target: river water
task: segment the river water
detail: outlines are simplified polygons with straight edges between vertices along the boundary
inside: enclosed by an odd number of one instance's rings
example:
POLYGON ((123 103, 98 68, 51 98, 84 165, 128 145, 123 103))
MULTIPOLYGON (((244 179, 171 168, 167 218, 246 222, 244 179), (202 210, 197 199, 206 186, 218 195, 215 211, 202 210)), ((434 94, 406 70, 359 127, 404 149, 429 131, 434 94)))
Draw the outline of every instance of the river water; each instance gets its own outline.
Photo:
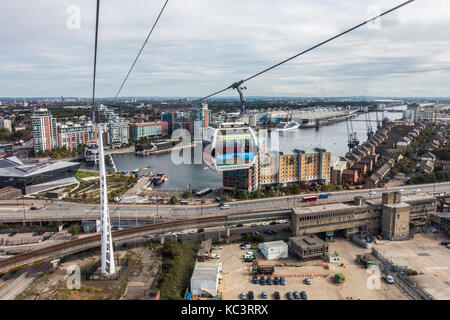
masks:
MULTIPOLYGON (((127 154, 114 154, 113 158, 117 168, 120 171, 124 170, 128 171, 138 168, 144 168, 151 164, 151 168, 141 171, 144 172, 151 171, 155 173, 165 173, 169 179, 163 185, 154 188, 169 190, 185 190, 188 184, 191 189, 209 187, 214 189, 222 187, 222 174, 213 172, 205 167, 201 164, 184 164, 176 165, 171 159, 171 153, 145 156, 138 156, 133 153, 127 154)), ((280 133, 279 138, 279 142, 280 148, 300 149, 306 146, 315 146, 319 145, 324 147, 331 152, 333 159, 345 155, 348 150, 347 143, 347 122, 343 121, 316 129, 317 128, 300 129, 290 132, 280 133)), ((352 120, 353 128, 362 144, 367 139, 367 135, 365 119, 366 115, 362 114, 352 120)), ((406 107, 400 107, 398 112, 386 112, 383 114, 391 120, 396 120, 402 118, 402 111, 406 107)), ((372 127, 376 131, 376 115, 373 111, 370 116, 372 127)), ((379 116, 381 121, 381 112, 379 116)))

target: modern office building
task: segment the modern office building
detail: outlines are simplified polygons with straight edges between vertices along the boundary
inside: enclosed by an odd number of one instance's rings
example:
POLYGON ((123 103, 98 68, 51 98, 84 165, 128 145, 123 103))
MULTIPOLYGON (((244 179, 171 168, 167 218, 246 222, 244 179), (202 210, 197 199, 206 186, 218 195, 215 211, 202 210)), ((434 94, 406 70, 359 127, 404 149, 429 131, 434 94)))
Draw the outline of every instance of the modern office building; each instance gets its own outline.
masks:
POLYGON ((80 165, 80 163, 69 162, 63 161, 31 164, 31 165, 24 164, 21 160, 16 157, 10 157, 0 160, 0 188, 5 187, 14 187, 22 190, 22 194, 29 194, 55 188, 61 186, 76 183, 77 181, 74 176, 80 165))
POLYGON ((32 119, 33 139, 35 156, 41 151, 51 150, 57 147, 57 134, 56 119, 52 117, 51 113, 45 108, 40 108, 33 111, 32 119))
POLYGON ((134 141, 138 141, 145 137, 159 137, 164 136, 168 134, 168 123, 164 121, 165 122, 159 122, 134 123, 129 125, 129 134, 130 138, 134 141))
POLYGON ((57 127, 58 147, 65 148, 71 152, 77 150, 80 146, 85 145, 90 141, 96 141, 98 136, 98 130, 92 122, 78 123, 67 122, 64 124, 58 124, 57 127))

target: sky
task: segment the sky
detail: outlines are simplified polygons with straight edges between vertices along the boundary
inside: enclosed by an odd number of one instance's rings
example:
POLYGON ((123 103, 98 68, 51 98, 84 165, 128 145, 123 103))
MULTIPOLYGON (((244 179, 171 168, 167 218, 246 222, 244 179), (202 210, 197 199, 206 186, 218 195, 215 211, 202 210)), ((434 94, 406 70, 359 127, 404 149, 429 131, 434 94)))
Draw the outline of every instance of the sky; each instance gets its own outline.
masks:
MULTIPOLYGON (((399 4, 405 0, 170 0, 148 43, 121 93, 121 96, 200 97, 215 92, 312 46, 383 11, 399 4)), ((253 96, 329 97, 339 96, 450 97, 450 4, 448 0, 417 0, 383 18, 374 25, 366 26, 246 83, 246 95, 253 96)), ((17 0, 0 2, 0 20, 3 28, 0 34, 0 97, 91 96, 94 52, 95 0, 17 0), (76 11, 71 10, 74 6, 79 9, 79 29, 76 24, 76 11)), ((100 22, 97 67, 97 97, 110 97, 115 95, 165 1, 161 0, 102 0, 100 6, 100 22)), ((237 96, 237 92, 230 91, 220 96, 237 96)))

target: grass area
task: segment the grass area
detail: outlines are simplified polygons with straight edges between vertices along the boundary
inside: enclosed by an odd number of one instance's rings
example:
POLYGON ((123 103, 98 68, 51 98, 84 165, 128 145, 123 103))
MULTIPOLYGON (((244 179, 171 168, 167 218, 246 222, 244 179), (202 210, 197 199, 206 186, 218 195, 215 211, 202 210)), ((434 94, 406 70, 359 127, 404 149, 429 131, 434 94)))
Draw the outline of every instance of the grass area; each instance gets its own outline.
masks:
POLYGON ((162 300, 180 300, 184 298, 184 295, 189 285, 190 280, 194 267, 199 246, 198 243, 192 241, 180 243, 176 243, 172 241, 168 241, 164 245, 162 253, 163 258, 162 269, 163 274, 161 278, 162 280, 159 285, 162 300))
POLYGON ((95 172, 90 172, 86 171, 78 170, 75 175, 75 178, 80 179, 84 178, 91 177, 99 176, 99 173, 95 172))
POLYGON ((80 290, 71 290, 65 287, 61 288, 52 296, 52 300, 118 300, 123 294, 126 288, 126 281, 121 284, 116 286, 108 286, 104 288, 98 288, 85 286, 81 286, 80 290))

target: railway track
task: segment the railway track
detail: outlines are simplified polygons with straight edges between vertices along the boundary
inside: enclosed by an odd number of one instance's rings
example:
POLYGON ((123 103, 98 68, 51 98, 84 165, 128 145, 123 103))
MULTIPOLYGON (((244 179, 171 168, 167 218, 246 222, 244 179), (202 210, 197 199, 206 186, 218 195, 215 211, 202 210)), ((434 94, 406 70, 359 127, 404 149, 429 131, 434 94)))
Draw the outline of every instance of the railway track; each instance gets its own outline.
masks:
MULTIPOLYGON (((93 247, 100 246, 101 234, 94 235, 75 240, 71 240, 66 242, 38 249, 11 257, 0 260, 0 275, 9 272, 28 266, 33 265, 56 258, 84 250, 93 247)), ((218 223, 227 221, 227 216, 220 216, 218 217, 210 217, 188 220, 176 221, 156 224, 129 228, 122 230, 113 231, 112 235, 114 240, 120 240, 138 236, 152 231, 154 232, 181 227, 196 226, 206 226, 209 224, 218 223)))

